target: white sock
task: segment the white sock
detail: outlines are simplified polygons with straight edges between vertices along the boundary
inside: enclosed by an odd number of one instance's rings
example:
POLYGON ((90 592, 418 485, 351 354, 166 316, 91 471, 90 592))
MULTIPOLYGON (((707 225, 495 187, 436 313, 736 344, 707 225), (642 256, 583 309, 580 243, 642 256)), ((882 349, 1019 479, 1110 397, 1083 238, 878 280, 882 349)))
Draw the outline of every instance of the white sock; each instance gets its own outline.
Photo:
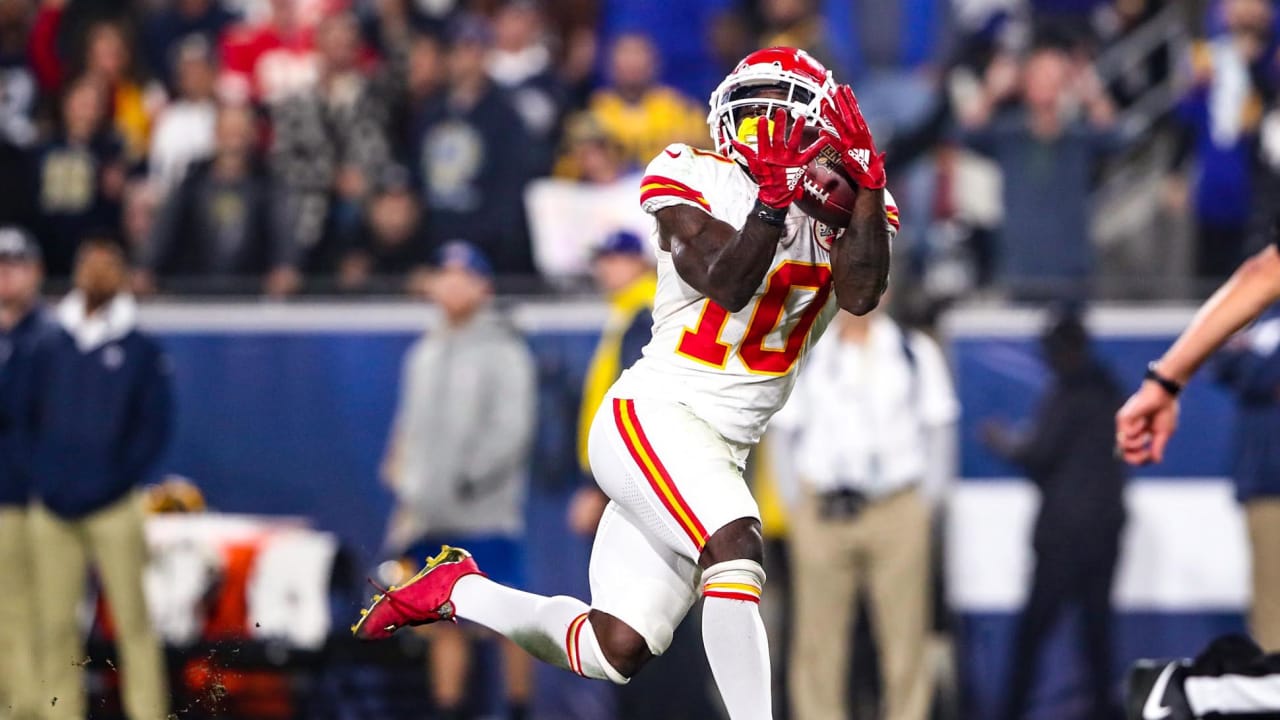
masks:
POLYGON ((458 616, 486 627, 506 637, 538 659, 586 677, 624 684, 628 681, 605 660, 587 615, 590 608, 580 600, 566 596, 546 597, 506 587, 480 575, 468 575, 459 579, 452 590, 451 598, 458 616))
POLYGON ((772 720, 772 710, 770 662, 766 634, 759 612, 759 601, 765 573, 758 563, 746 559, 715 564, 703 572, 703 640, 709 664, 731 720, 772 720))

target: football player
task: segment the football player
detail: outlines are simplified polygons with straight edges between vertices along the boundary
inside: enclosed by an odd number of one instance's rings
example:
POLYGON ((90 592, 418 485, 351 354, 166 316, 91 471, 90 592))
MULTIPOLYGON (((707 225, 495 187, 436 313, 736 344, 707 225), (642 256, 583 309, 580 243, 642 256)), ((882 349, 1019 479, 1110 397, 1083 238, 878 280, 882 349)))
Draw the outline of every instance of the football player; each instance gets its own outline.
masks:
POLYGON ((747 56, 711 95, 708 120, 717 153, 671 144, 651 162, 642 181, 640 203, 654 218, 658 281, 653 311, 653 333, 642 357, 613 384, 589 431, 588 454, 594 478, 610 499, 596 534, 590 564, 591 606, 571 597, 540 597, 493 583, 463 549, 447 547, 407 584, 379 595, 352 631, 361 638, 384 638, 403 627, 462 617, 509 637, 540 659, 588 677, 626 683, 650 659, 667 649, 674 629, 700 594, 704 597, 703 634, 706 654, 731 719, 771 718, 768 644, 757 608, 765 579, 759 511, 742 477, 747 454, 792 389, 798 364, 839 307, 861 316, 876 306, 887 284, 890 250, 897 214, 886 194, 884 165, 850 88, 836 85, 830 73, 804 51, 773 47, 747 56), (857 188, 848 227, 827 228, 797 209, 805 166, 830 145, 857 188))

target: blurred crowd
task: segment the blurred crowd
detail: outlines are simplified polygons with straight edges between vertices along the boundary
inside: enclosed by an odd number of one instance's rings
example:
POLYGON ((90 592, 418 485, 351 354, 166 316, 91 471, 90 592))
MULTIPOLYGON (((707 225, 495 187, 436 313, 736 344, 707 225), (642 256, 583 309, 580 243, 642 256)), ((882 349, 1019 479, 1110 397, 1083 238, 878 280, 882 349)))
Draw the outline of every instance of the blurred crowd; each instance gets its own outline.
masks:
POLYGON ((1160 137, 1175 137, 1162 208, 1196 219, 1195 271, 1219 276, 1248 246, 1252 201, 1270 180, 1258 173, 1280 154, 1270 109, 1275 71, 1275 16, 1269 0, 916 0, 838 3, 815 0, 717 0, 660 4, 618 0, 0 0, 0 222, 22 225, 38 237, 51 278, 66 277, 76 248, 87 240, 110 240, 126 248, 137 293, 418 292, 435 251, 450 240, 470 241, 492 258, 502 292, 572 286, 586 276, 589 248, 619 229, 638 230, 634 175, 668 142, 708 143, 702 99, 749 50, 777 43, 805 47, 853 87, 891 163, 891 183, 905 210, 899 266, 930 300, 946 301, 992 288, 1017 296, 1088 295, 1096 269, 1094 216, 1115 203, 1095 197, 1107 165, 1160 137), (1183 31, 1204 41, 1145 43, 1150 28, 1175 8, 1183 31), (1132 42, 1142 61, 1095 71, 1094 58, 1132 42), (1118 112, 1139 105, 1158 120, 1135 137, 1118 112), (1151 103, 1142 91, 1174 77, 1182 102, 1151 103))

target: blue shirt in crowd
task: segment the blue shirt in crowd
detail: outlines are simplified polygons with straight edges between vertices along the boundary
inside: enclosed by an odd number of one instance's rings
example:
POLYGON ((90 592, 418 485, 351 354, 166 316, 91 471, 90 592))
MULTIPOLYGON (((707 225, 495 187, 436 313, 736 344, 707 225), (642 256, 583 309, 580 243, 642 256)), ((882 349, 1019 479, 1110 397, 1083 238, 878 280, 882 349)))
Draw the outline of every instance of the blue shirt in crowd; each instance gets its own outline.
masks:
POLYGON ((1195 215, 1199 223, 1219 228, 1242 228, 1247 224, 1251 209, 1253 161, 1257 143, 1257 125, 1242 127, 1235 141, 1223 143, 1215 141, 1212 129, 1213 122, 1208 87, 1198 87, 1183 98, 1178 107, 1178 117, 1188 128, 1193 138, 1196 162, 1196 171, 1192 194, 1195 215))
POLYGON ((1019 296, 1078 298, 1085 294, 1093 266, 1093 249, 1088 219, 1092 217, 1090 197, 1095 160, 1102 154, 1119 147, 1119 137, 1111 131, 1098 129, 1084 122, 1071 122, 1054 138, 1039 138, 1031 131, 1025 111, 1009 110, 996 117, 988 127, 968 132, 968 142, 977 150, 991 157, 1003 172, 1004 223, 998 237, 997 273, 999 282, 1019 296))

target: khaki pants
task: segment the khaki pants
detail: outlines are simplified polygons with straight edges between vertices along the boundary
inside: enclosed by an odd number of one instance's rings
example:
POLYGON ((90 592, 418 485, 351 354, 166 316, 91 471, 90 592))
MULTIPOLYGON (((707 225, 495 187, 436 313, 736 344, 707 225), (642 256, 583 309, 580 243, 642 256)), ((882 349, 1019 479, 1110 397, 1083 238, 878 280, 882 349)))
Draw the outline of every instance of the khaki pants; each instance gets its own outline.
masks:
POLYGON ((32 565, 31 546, 28 535, 28 509, 24 506, 2 506, 0 510, 0 717, 12 720, 30 720, 40 717, 41 705, 36 683, 35 593, 31 580, 32 565))
POLYGON ((66 521, 37 503, 31 509, 30 536, 38 555, 34 576, 40 603, 37 615, 41 644, 40 685, 47 720, 81 720, 87 716, 82 661, 86 655, 77 617, 77 607, 85 595, 87 570, 92 562, 109 605, 121 662, 123 706, 130 720, 164 720, 170 711, 165 666, 161 645, 149 619, 141 582, 147 554, 143 528, 144 516, 139 496, 131 494, 122 500, 83 518, 66 521))
POLYGON ((884 681, 884 717, 888 720, 923 720, 927 716, 932 679, 926 664, 931 602, 929 561, 930 514, 918 492, 913 489, 870 504, 855 519, 826 521, 819 517, 816 498, 806 495, 793 520, 791 549, 794 598, 794 638, 788 675, 793 720, 833 720, 850 717, 847 705, 852 629, 860 588, 865 588, 884 681))
POLYGON ((1267 652, 1280 652, 1280 498, 1268 497, 1248 501, 1245 506, 1252 558, 1253 604, 1250 621, 1252 632, 1256 641, 1267 652))

